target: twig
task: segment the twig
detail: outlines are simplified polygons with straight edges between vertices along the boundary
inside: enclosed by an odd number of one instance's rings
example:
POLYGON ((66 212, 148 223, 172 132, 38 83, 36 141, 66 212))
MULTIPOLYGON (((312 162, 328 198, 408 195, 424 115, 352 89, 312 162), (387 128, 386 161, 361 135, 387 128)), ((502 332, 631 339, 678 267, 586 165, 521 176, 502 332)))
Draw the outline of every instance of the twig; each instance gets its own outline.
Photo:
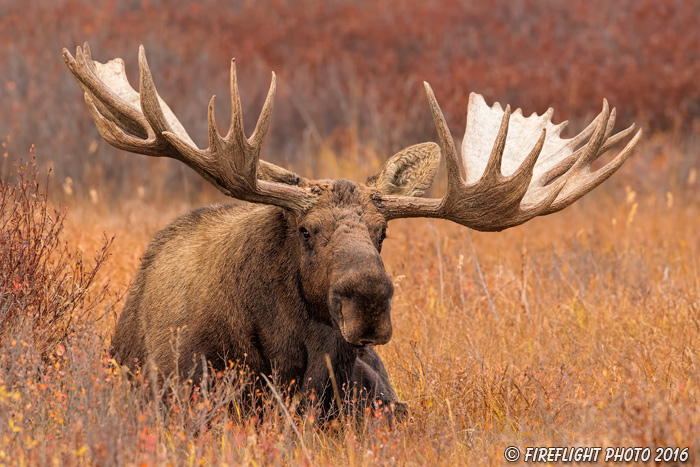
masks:
POLYGON ((475 250, 469 230, 467 230, 467 237, 470 243, 474 258, 477 272, 479 276, 482 286, 485 292, 487 297, 493 314, 497 322, 500 323, 500 320, 493 303, 487 286, 486 284, 481 270, 479 261, 475 250))
POLYGON ((331 362, 330 355, 326 353, 325 358, 326 364, 329 372, 337 406, 339 413, 340 413, 341 421, 345 424, 344 414, 342 409, 341 400, 333 368, 331 362))

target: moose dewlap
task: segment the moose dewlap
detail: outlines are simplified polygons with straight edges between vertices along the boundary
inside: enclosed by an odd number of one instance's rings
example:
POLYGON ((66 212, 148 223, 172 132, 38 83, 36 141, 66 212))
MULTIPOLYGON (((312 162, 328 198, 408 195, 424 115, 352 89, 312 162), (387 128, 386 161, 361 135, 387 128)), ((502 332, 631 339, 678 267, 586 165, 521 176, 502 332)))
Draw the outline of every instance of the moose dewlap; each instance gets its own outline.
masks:
POLYGON ((92 60, 87 43, 74 57, 64 48, 63 59, 85 93, 85 100, 101 135, 111 145, 130 152, 181 160, 228 196, 251 203, 200 208, 180 218, 156 235, 143 256, 141 267, 118 323, 110 351, 121 365, 158 369, 159 374, 202 375, 202 357, 217 369, 224 369, 229 361, 244 361, 255 374, 276 372, 282 384, 296 383, 296 389, 307 394, 313 390, 327 409, 333 400, 326 357, 328 355, 339 388, 366 390, 367 401, 380 401, 404 413, 407 407, 399 401, 385 369, 373 348, 392 339, 391 304, 394 289, 380 256, 388 220, 409 217, 443 218, 480 231, 498 231, 567 207, 608 178, 624 163, 641 136, 640 130, 617 157, 597 171, 591 171, 591 163, 634 131, 634 126, 612 136, 615 114, 604 100, 602 112, 579 135, 567 140, 559 136, 566 123, 555 125, 551 122, 552 111, 528 117, 496 104, 490 108, 480 95, 471 94, 462 151, 465 179, 446 122, 429 85, 424 84, 441 144, 425 143, 409 147, 391 157, 382 169, 363 184, 344 180, 308 180, 258 158, 270 121, 275 93, 275 74, 255 129, 248 139, 244 130, 235 66, 231 61, 232 120, 226 137, 219 134, 214 118, 214 98, 208 106, 209 148, 199 149, 157 92, 142 47, 139 52, 140 80, 138 93, 128 83, 121 58, 103 64, 92 60), (443 199, 423 198, 436 173, 443 153, 449 182, 443 199), (180 329, 177 362, 171 346, 172 329, 180 329))

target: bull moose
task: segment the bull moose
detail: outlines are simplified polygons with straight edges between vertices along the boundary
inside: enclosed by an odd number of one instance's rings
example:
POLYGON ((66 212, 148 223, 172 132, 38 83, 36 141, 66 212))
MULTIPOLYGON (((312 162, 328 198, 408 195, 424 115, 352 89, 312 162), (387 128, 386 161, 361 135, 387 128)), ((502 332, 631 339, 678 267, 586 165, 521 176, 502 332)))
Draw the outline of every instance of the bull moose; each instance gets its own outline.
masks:
POLYGON ((137 363, 155 365, 159 374, 202 375, 202 356, 216 369, 224 369, 229 361, 244 360, 252 372, 267 374, 275 371, 281 383, 295 383, 300 392, 314 391, 327 408, 332 402, 328 357, 339 387, 364 389, 369 400, 405 411, 373 346, 385 344, 392 338, 391 305, 394 288, 380 255, 389 220, 416 217, 447 219, 478 231, 499 231, 563 209, 606 180, 623 164, 641 137, 641 129, 611 162, 592 172, 591 163, 634 131, 634 125, 612 136, 615 114, 604 99, 602 112, 580 133, 569 140, 559 137, 567 122, 553 125, 551 107, 544 115, 524 117, 519 109, 511 114, 510 107, 488 106, 480 95, 471 93, 461 155, 467 177, 463 177, 453 139, 430 86, 424 85, 440 141, 413 145, 390 157, 382 169, 361 184, 345 180, 309 180, 258 158, 269 126, 276 88, 275 74, 252 136, 245 136, 234 59, 230 71, 232 118, 226 137, 219 134, 214 117, 214 97, 208 107, 208 149, 199 149, 156 90, 142 45, 139 51, 140 80, 138 93, 129 85, 121 58, 103 64, 92 60, 89 46, 78 47, 75 58, 64 48, 63 59, 83 90, 85 100, 101 136, 111 145, 130 152, 181 160, 227 196, 246 202, 200 208, 182 216, 156 235, 146 251, 113 336, 111 353, 118 362, 134 370, 137 363), (422 198, 436 175, 442 154, 446 158, 447 190, 441 199, 422 198), (172 354, 172 329, 181 329, 178 358, 172 354))

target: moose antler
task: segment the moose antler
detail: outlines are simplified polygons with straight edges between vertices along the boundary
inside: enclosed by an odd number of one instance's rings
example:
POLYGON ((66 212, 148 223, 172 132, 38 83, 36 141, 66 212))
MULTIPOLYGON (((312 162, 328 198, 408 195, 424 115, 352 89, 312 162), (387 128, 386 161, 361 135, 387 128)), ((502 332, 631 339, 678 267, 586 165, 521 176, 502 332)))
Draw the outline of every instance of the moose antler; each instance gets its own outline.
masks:
POLYGON ((595 172, 591 172, 591 163, 632 132, 634 125, 613 136, 611 134, 615 119, 615 109, 609 112, 608 103, 604 99, 602 112, 586 129, 572 139, 560 139, 559 135, 568 122, 557 125, 551 123, 552 108, 541 116, 523 117, 519 108, 511 117, 510 106, 503 110, 498 103, 489 109, 481 96, 472 93, 469 102, 467 128, 462 149, 467 179, 463 180, 455 146, 442 112, 429 85, 424 83, 446 163, 448 181, 446 193, 442 199, 432 199, 401 196, 378 196, 377 202, 387 219, 414 217, 444 218, 479 231, 498 231, 521 224, 537 216, 551 214, 567 207, 611 176, 625 161, 641 137, 642 131, 638 131, 619 155, 606 165, 595 172), (487 147, 497 133, 492 149, 487 147))
POLYGON ((90 50, 86 42, 83 49, 77 47, 75 59, 64 47, 62 57, 85 93, 85 99, 100 134, 110 144, 120 149, 151 156, 173 158, 184 162, 225 194, 241 200, 275 205, 302 212, 315 203, 316 197, 303 188, 279 182, 292 174, 271 164, 259 160, 260 149, 269 126, 276 88, 274 72, 269 91, 253 134, 249 139, 244 133, 241 105, 236 76, 235 59, 231 63, 231 98, 233 110, 230 128, 225 138, 220 136, 214 118, 214 96, 210 102, 208 112, 209 147, 203 151, 197 147, 169 107, 158 95, 147 62, 143 45, 139 50, 140 83, 138 93, 131 87, 126 77, 123 60, 115 59, 103 64, 92 60, 90 50))

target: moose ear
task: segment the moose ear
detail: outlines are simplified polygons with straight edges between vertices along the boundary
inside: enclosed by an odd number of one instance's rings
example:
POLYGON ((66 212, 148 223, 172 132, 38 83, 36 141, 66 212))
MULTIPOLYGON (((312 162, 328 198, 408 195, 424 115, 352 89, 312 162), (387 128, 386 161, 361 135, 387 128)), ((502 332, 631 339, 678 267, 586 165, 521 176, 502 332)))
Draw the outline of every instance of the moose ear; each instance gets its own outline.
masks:
POLYGON ((392 156, 380 171, 367 179, 366 186, 375 188, 385 195, 394 195, 420 197, 432 184, 438 169, 441 155, 440 148, 437 144, 431 142, 418 144, 406 148, 392 156))

